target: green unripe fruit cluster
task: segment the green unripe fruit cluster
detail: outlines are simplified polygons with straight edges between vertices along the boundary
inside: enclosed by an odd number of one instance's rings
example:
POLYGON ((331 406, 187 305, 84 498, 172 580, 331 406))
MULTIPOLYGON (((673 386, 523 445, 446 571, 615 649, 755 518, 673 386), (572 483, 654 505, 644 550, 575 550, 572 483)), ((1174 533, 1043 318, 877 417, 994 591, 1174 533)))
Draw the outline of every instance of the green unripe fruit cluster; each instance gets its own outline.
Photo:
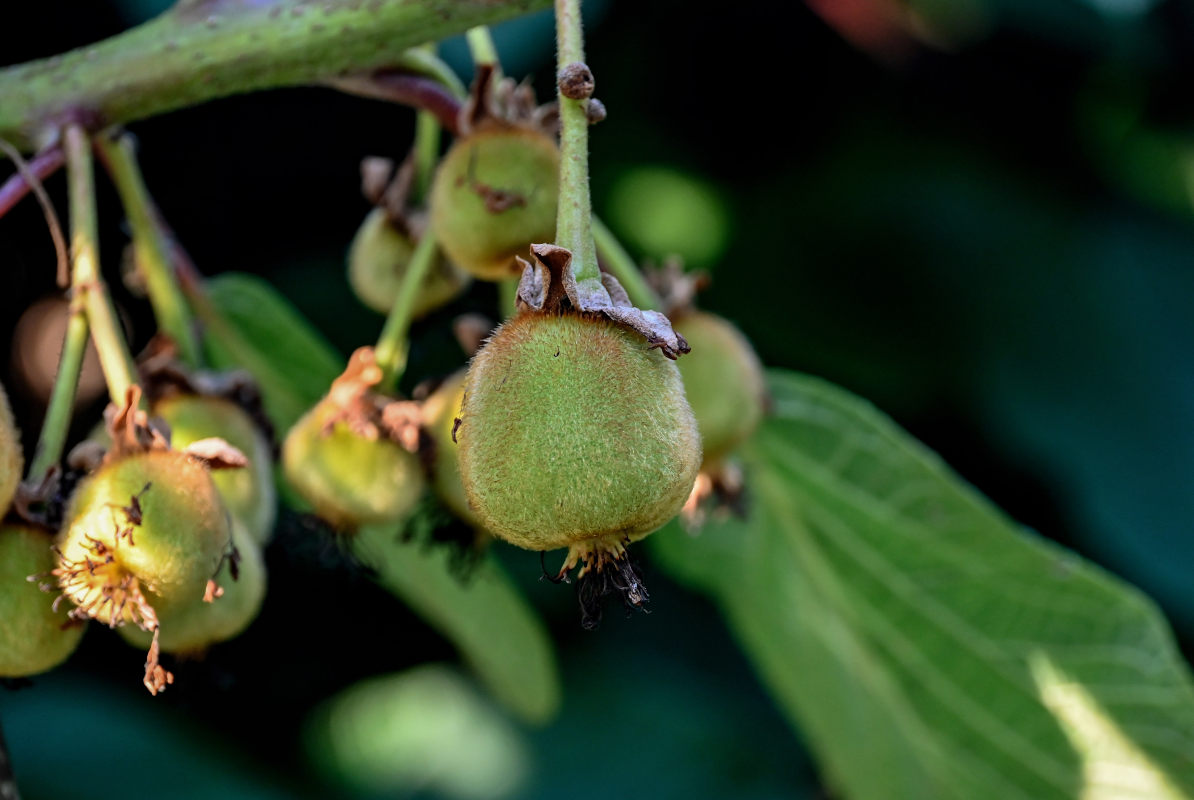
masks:
POLYGON ((340 530, 352 531, 363 525, 404 520, 415 507, 425 488, 425 480, 418 457, 384 436, 369 438, 352 430, 344 421, 338 421, 326 432, 327 423, 338 410, 329 403, 322 401, 297 422, 287 435, 282 450, 282 465, 287 482, 310 504, 317 515, 340 530))
POLYGON ((22 474, 24 463, 20 439, 5 390, 0 385, 0 517, 6 512, 14 497, 22 474))
POLYGON ((103 465, 80 484, 72 497, 58 541, 59 584, 73 603, 95 619, 110 626, 138 620, 137 595, 138 591, 159 615, 202 598, 231 542, 229 516, 206 466, 176 450, 156 450, 132 454, 103 465))
POLYGON ((431 226, 440 244, 451 260, 478 278, 492 280, 516 277, 520 272, 514 257, 525 256, 531 243, 554 241, 558 191, 559 152, 555 142, 540 132, 519 127, 496 125, 479 129, 457 140, 439 165, 430 194, 431 226))
POLYGON ((170 425, 172 447, 182 449, 196 441, 213 437, 221 438, 242 452, 248 460, 248 467, 215 471, 211 476, 230 514, 260 546, 271 538, 276 512, 276 493, 272 469, 273 457, 269 442, 246 411, 232 401, 216 397, 180 394, 167 397, 154 404, 152 412, 170 425))
POLYGON ((64 661, 77 647, 84 630, 83 625, 71 625, 67 613, 70 604, 63 604, 59 611, 52 610, 56 595, 42 591, 29 577, 47 575, 55 566, 51 533, 25 525, 6 525, 0 528, 0 678, 24 677, 49 670, 64 661))
MULTIPOLYGON (((201 653, 214 644, 234 638, 244 631, 258 615, 266 592, 266 571, 261 548, 243 526, 234 522, 232 529, 232 541, 238 554, 237 579, 232 579, 232 559, 226 561, 215 578, 224 593, 209 603, 200 598, 191 603, 166 610, 158 615, 161 628, 160 647, 165 652, 190 654, 201 653)), ((148 648, 153 634, 132 626, 123 626, 119 630, 125 640, 137 647, 148 648)))
POLYGON ((680 510, 691 490, 701 462, 700 438, 677 367, 638 335, 597 315, 523 313, 503 325, 473 360, 468 373, 458 434, 461 474, 471 508, 486 529, 518 546, 538 550, 571 547, 619 548, 656 530, 680 510))
POLYGON ((700 430, 706 465, 713 464, 727 455, 753 433, 762 418, 766 395, 765 378, 762 365, 750 344, 738 329, 721 316, 693 310, 673 319, 674 327, 690 344, 693 351, 678 362, 688 398, 700 430))
MULTIPOLYGON (((391 310, 404 280, 417 242, 390 224, 384 209, 374 207, 359 228, 350 247, 348 257, 348 279, 353 292, 364 305, 380 313, 387 313, 391 310)), ((420 285, 413 308, 413 317, 417 319, 445 305, 459 294, 469 282, 469 276, 437 252, 434 264, 420 285)))

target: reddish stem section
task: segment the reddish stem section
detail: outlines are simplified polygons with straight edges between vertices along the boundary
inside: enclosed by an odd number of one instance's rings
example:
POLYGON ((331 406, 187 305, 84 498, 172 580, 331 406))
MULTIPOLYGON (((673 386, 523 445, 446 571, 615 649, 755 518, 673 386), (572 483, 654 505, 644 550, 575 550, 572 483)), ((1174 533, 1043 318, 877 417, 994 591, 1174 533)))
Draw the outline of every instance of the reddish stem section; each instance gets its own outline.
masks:
POLYGON ((454 134, 458 133, 458 121, 461 103, 442 83, 428 77, 395 70, 377 70, 372 73, 329 80, 326 85, 349 94, 404 104, 432 113, 443 128, 454 134))
MULTIPOLYGON (((64 154, 60 145, 56 144, 42 152, 28 162, 28 166, 33 175, 39 180, 43 181, 63 166, 64 162, 64 154)), ((0 188, 0 217, 4 216, 18 202, 30 192, 32 188, 22 173, 18 171, 9 178, 0 188)))

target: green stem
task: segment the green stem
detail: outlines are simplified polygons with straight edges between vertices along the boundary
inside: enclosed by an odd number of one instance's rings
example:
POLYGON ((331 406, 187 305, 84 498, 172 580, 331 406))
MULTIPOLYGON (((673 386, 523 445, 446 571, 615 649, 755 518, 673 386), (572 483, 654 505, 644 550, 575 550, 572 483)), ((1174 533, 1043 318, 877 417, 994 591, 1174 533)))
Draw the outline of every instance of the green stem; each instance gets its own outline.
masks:
POLYGON ((61 461, 72 417, 79 378, 89 336, 89 326, 80 298, 75 298, 70 305, 70 312, 55 381, 32 461, 28 470, 28 479, 37 485, 50 469, 61 461))
POLYGON ((85 121, 90 126, 121 124, 218 98, 256 90, 316 83, 337 77, 401 65, 407 50, 424 42, 440 40, 477 26, 504 20, 549 6, 548 0, 321 0, 317 3, 288 0, 223 0, 219 3, 184 0, 156 18, 110 39, 64 54, 0 70, 0 137, 29 152, 54 140, 64 120, 85 121))
POLYGON ((485 65, 492 66, 496 72, 495 77, 500 77, 500 62, 494 41, 488 27, 483 25, 471 28, 467 31, 466 38, 474 65, 478 67, 485 65))
MULTIPOLYGON (((577 283, 594 282, 600 286, 600 274, 591 227, 588 162, 588 135, 587 100, 574 100, 559 94, 561 129, 560 142, 561 154, 556 239, 556 244, 572 252, 572 269, 577 283)), ((584 60, 580 10, 580 0, 555 0, 559 68, 584 60)))
POLYGON ((64 148, 68 173, 68 186, 72 235, 72 269, 71 288, 73 301, 83 304, 112 401, 118 405, 124 404, 127 389, 136 382, 136 369, 98 265, 98 240, 92 155, 88 134, 79 124, 70 124, 64 130, 64 148))
POLYGON ((499 303, 499 309, 503 317, 507 319, 511 317, 515 314, 516 310, 517 292, 519 283, 519 278, 513 278, 498 281, 499 303))
POLYGON ((194 368, 202 365, 201 349, 189 307, 174 276, 169 246, 156 222, 152 202, 138 166, 131 137, 123 134, 117 141, 101 135, 98 140, 100 151, 119 194, 131 229, 136 263, 144 275, 150 301, 160 328, 173 339, 183 361, 194 368))
POLYGON ((440 155, 441 125, 432 113, 420 110, 416 116, 416 128, 414 140, 415 166, 414 195, 414 204, 423 204, 428 195, 440 155))
POLYGON ((419 290, 434 264, 437 253, 437 243, 431 231, 427 230, 419 241, 412 255, 399 292, 384 325, 375 349, 376 361, 384 373, 378 388, 383 391, 392 391, 401 377, 406 364, 407 348, 407 338, 419 290))
POLYGON ((659 298, 648 284, 632 258, 610 230, 600 219, 595 216, 592 219, 592 231, 595 239, 596 249, 607 271, 614 275, 626 291, 633 305, 641 309, 657 309, 661 306, 659 298))

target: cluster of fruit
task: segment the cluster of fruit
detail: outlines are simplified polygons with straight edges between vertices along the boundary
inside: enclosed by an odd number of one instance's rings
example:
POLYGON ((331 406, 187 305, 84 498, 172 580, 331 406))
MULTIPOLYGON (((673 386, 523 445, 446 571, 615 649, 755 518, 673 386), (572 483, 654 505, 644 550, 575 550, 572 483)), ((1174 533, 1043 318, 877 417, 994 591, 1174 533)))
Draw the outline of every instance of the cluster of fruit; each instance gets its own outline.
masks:
MULTIPOLYGON (((603 596, 616 593, 629 607, 642 607, 648 594, 625 549, 683 511, 695 523, 712 505, 740 497, 741 484, 730 453, 758 424, 765 402, 762 369, 748 343, 729 322, 693 308, 694 281, 674 266, 653 276, 659 310, 635 308, 616 277, 605 272, 594 286, 577 282, 570 251, 554 245, 561 183, 557 117, 528 98, 526 89, 482 70, 452 146, 437 165, 427 190, 412 200, 410 170, 366 169, 366 194, 376 202, 349 249, 349 281, 365 305, 401 316, 397 337, 404 340, 409 319, 446 305, 473 280, 518 282, 514 311, 474 353, 471 363, 413 401, 394 395, 395 365, 376 348, 360 347, 320 401, 286 432, 279 456, 289 494, 347 537, 364 525, 403 523, 430 488, 446 508, 477 531, 476 545, 497 538, 531 550, 568 549, 559 580, 578 567, 583 624, 596 625, 603 596), (434 243, 433 263, 415 268, 425 239, 434 243)), ((272 435, 245 404, 245 383, 180 364, 168 348, 148 356, 122 402, 108 407, 104 426, 69 454, 64 465, 19 486, 23 456, 6 402, 0 424, 0 505, 13 510, 0 534, 0 677, 21 677, 50 669, 73 652, 89 619, 118 629, 129 642, 149 649, 144 684, 155 694, 172 681, 159 653, 193 653, 240 634, 257 615, 267 586, 262 550, 271 537, 277 506, 272 435)))

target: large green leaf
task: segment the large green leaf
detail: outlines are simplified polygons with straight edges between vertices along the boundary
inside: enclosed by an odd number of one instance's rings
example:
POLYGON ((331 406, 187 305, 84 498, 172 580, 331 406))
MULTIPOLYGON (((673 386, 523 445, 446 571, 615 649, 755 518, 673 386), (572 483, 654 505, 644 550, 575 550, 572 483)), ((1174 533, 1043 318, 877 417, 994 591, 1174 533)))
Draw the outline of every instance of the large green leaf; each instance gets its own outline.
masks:
POLYGON ((674 526, 651 538, 664 568, 716 598, 759 671, 819 756, 830 782, 852 799, 1026 799, 1194 798, 1194 686, 1163 619, 1147 597, 1095 566, 1019 527, 869 404, 821 381, 785 372, 771 373, 775 412, 744 451, 752 503, 748 519, 709 523, 694 537, 674 526))
POLYGON ((239 273, 225 273, 205 282, 205 301, 196 303, 196 311, 204 324, 204 345, 207 356, 216 367, 224 369, 243 368, 252 374, 261 388, 266 413, 278 431, 283 433, 328 390, 330 383, 342 370, 345 360, 310 323, 268 282, 256 276, 239 273))
POLYGON ((364 563, 376 571, 376 580, 453 642, 473 669, 498 700, 526 721, 540 723, 548 721, 558 710, 561 697, 560 678, 553 645, 540 618, 496 561, 487 556, 464 576, 451 563, 452 555, 446 546, 428 546, 418 541, 405 541, 392 525, 364 526, 352 539, 354 553, 364 563))

